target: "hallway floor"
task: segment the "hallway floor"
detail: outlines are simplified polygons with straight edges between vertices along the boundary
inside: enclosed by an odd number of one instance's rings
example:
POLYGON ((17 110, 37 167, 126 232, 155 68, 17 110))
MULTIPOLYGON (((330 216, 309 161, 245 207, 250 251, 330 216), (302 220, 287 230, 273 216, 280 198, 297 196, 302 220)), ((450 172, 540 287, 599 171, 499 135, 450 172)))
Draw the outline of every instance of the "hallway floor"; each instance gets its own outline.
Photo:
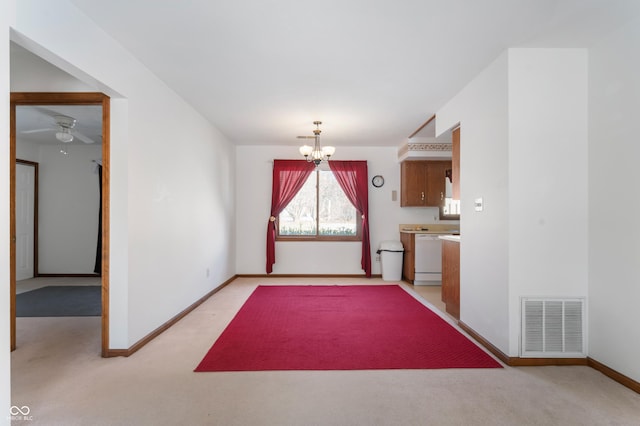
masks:
MULTIPOLYGON (((193 373, 195 367, 258 284, 390 284, 378 279, 342 278, 239 278, 220 291, 175 325, 130 357, 105 359, 100 357, 100 317, 17 318, 18 349, 12 353, 12 405, 30 408, 30 425, 273 425, 626 425, 640 425, 640 396, 589 367, 526 367, 495 369, 332 371, 280 371, 217 373, 193 373)), ((434 309, 442 309, 439 287, 416 287, 402 283, 403 288, 434 309)))

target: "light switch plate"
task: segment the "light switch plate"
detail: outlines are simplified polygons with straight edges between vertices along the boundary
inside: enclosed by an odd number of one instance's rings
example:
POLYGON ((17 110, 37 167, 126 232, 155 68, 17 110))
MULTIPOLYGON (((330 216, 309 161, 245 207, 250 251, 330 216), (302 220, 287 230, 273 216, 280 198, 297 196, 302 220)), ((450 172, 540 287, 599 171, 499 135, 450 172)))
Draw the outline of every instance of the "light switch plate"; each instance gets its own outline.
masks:
POLYGON ((475 210, 478 212, 483 211, 483 198, 477 198, 474 200, 475 210))

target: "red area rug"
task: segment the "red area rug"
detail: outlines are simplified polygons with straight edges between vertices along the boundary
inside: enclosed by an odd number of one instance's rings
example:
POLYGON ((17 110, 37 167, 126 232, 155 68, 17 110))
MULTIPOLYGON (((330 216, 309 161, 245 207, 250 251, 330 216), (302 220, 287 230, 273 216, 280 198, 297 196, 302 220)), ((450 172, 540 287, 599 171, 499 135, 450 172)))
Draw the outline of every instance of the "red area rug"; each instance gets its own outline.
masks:
POLYGON ((500 368, 501 365, 453 327, 397 285, 368 286, 259 286, 245 303, 194 371, 327 370, 411 369, 469 368, 500 368))

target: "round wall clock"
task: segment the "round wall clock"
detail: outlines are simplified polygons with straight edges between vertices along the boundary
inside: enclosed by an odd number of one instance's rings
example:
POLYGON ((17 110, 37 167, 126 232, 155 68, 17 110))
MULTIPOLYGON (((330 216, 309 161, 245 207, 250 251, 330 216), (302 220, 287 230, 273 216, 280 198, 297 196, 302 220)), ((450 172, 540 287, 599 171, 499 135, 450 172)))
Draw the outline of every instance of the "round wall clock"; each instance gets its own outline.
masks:
POLYGON ((383 176, 379 175, 377 175, 372 178, 372 182, 373 186, 378 188, 383 186, 384 184, 384 180, 383 176))

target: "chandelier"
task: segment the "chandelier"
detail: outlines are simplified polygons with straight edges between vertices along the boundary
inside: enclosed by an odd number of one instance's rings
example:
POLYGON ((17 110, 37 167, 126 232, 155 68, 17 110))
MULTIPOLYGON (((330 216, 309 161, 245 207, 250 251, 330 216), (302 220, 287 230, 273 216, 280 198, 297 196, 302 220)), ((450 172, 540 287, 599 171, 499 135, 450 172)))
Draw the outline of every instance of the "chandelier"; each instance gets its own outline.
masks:
POLYGON ((329 158, 335 153, 335 147, 329 146, 321 147, 320 142, 320 136, 321 130, 318 128, 322 121, 314 121, 313 123, 317 127, 313 130, 314 136, 298 136, 299 139, 314 139, 314 146, 304 145, 299 148, 300 155, 303 155, 308 162, 313 162, 317 166, 323 161, 329 161, 329 158))

